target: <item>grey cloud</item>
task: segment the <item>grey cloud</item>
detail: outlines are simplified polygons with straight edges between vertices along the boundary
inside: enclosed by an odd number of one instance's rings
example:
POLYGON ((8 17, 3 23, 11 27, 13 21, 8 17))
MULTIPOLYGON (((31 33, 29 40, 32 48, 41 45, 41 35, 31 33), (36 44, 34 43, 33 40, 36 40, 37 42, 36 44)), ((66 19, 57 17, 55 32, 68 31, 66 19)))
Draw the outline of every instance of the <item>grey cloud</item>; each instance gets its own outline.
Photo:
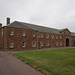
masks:
POLYGON ((75 0, 0 0, 0 22, 2 22, 4 26, 6 21, 5 22, 6 17, 10 17, 11 18, 11 22, 13 22, 15 20, 26 22, 32 23, 35 24, 39 24, 45 26, 59 29, 64 28, 65 28, 65 27, 70 29, 71 31, 75 32, 75 0))

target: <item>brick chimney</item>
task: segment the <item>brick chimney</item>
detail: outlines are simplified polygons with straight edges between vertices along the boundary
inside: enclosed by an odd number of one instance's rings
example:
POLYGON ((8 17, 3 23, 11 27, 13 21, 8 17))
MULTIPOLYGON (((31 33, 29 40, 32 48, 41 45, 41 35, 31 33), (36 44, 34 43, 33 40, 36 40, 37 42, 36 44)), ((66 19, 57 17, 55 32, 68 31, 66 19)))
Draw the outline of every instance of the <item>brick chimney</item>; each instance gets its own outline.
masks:
POLYGON ((11 18, 7 17, 7 25, 10 24, 10 19, 11 18))
POLYGON ((2 27, 2 23, 0 23, 0 29, 2 27))

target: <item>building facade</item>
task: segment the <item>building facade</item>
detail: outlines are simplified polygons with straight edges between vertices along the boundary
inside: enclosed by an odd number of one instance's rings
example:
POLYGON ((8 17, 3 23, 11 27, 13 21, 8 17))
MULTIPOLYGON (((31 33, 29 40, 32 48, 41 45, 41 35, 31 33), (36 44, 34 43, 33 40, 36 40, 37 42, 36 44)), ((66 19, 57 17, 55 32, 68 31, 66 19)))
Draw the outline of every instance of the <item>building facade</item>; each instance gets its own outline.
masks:
POLYGON ((7 18, 7 25, 2 27, 2 25, 0 22, 0 50, 21 50, 34 49, 47 48, 60 47, 64 47, 75 46, 75 33, 70 32, 67 28, 65 29, 61 29, 61 30, 45 27, 32 24, 26 23, 15 21, 11 23, 10 22, 10 18, 7 18))

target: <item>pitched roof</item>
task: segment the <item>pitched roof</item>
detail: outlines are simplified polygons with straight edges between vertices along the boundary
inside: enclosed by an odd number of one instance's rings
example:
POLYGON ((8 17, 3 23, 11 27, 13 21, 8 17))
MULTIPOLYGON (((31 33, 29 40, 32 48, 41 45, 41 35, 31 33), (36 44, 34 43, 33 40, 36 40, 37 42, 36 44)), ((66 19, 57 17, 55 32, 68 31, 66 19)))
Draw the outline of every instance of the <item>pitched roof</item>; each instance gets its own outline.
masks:
POLYGON ((6 26, 10 27, 14 27, 26 29, 35 30, 39 32, 51 33, 56 34, 61 34, 60 31, 61 30, 50 28, 42 26, 40 26, 32 24, 26 23, 15 21, 14 22, 6 26))
MULTIPOLYGON (((40 32, 50 33, 57 34, 61 34, 62 35, 61 31, 64 31, 66 29, 62 29, 60 30, 52 28, 41 26, 28 23, 21 22, 15 21, 13 22, 12 23, 7 25, 9 27, 13 27, 26 29, 34 30, 40 32)), ((71 31, 71 36, 75 36, 75 33, 72 33, 71 31)))
POLYGON ((71 32, 71 36, 75 36, 75 33, 71 32))

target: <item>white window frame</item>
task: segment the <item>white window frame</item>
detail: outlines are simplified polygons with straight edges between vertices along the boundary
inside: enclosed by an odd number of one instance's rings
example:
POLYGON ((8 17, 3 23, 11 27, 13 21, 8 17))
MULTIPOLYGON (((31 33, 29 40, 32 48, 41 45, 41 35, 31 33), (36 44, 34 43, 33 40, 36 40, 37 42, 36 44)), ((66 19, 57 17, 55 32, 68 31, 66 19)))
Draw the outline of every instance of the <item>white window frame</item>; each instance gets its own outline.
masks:
POLYGON ((33 37, 35 37, 35 33, 33 33, 33 37))
POLYGON ((22 32, 22 36, 26 36, 25 32, 22 32))
POLYGON ((2 29, 2 35, 3 37, 4 32, 2 29))
POLYGON ((54 35, 53 34, 51 35, 52 39, 54 39, 54 35))
POLYGON ((26 43, 24 41, 22 44, 23 49, 25 46, 26 48, 26 43))
POLYGON ((47 34, 47 40, 49 38, 49 34, 47 34))
POLYGON ((10 42, 10 48, 14 48, 14 43, 12 42, 10 42))
POLYGON ((62 42, 60 42, 60 46, 62 46, 62 42))
POLYGON ((56 42, 56 46, 60 45, 58 44, 60 43, 56 42))
POLYGON ((47 42, 47 46, 49 46, 49 42, 47 42))
POLYGON ((62 36, 60 34, 60 39, 62 39, 62 36))
POLYGON ((10 31, 10 35, 13 36, 14 35, 14 31, 10 31))
POLYGON ((43 46, 43 42, 41 42, 41 46, 43 46))
POLYGON ((40 38, 40 34, 38 34, 38 38, 40 38))
POLYGON ((43 38, 43 34, 41 34, 41 38, 43 38))
POLYGON ((35 47, 35 42, 33 42, 33 47, 35 47))
POLYGON ((56 39, 58 39, 58 35, 56 35, 56 39))

